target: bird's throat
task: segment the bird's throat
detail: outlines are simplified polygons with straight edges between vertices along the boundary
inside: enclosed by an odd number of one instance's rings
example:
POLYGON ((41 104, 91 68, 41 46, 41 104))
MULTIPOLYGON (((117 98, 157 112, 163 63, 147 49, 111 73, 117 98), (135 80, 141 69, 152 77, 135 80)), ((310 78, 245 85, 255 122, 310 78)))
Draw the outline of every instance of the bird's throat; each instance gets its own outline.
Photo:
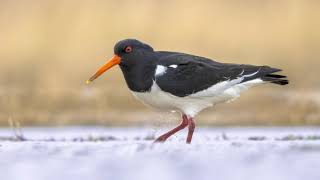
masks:
POLYGON ((150 64, 138 64, 140 65, 130 66, 120 65, 120 67, 122 71, 128 87, 131 91, 139 92, 143 92, 150 91, 151 88, 153 83, 156 65, 150 64))

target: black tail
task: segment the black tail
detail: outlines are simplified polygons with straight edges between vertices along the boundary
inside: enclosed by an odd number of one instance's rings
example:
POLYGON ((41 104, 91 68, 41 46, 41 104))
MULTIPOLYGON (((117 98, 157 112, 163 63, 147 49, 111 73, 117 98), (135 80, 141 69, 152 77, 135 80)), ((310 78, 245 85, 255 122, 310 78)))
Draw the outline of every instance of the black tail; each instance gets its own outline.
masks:
POLYGON ((268 74, 264 76, 261 79, 264 81, 280 85, 284 85, 289 84, 289 81, 286 76, 275 74, 268 74))

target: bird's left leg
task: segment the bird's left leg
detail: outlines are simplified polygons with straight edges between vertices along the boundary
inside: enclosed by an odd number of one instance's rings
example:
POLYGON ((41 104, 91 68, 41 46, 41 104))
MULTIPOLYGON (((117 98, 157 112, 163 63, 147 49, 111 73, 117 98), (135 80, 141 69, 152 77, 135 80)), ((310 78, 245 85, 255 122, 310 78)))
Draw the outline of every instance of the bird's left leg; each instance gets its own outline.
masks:
POLYGON ((193 118, 191 117, 187 117, 188 119, 188 134, 187 138, 186 143, 190 144, 192 140, 193 133, 195 128, 195 124, 193 118))
POLYGON ((183 129, 187 126, 188 126, 188 119, 187 115, 183 114, 182 116, 182 120, 181 124, 177 126, 177 127, 166 133, 162 135, 154 141, 157 142, 162 142, 166 141, 166 139, 170 137, 170 136, 183 129))

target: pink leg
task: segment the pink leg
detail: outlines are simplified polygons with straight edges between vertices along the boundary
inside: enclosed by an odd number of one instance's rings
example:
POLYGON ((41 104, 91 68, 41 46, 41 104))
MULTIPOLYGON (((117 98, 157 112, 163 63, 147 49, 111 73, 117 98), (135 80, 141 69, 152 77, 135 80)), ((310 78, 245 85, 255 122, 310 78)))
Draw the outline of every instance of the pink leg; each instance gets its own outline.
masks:
POLYGON ((181 124, 177 126, 177 127, 166 133, 162 135, 154 141, 157 142, 163 142, 167 140, 167 138, 171 137, 170 136, 183 129, 187 126, 188 126, 189 123, 187 122, 189 121, 186 115, 184 113, 182 116, 182 120, 181 124))
POLYGON ((188 119, 188 134, 187 138, 186 143, 190 144, 192 140, 193 133, 195 128, 195 124, 192 118, 190 116, 188 119))

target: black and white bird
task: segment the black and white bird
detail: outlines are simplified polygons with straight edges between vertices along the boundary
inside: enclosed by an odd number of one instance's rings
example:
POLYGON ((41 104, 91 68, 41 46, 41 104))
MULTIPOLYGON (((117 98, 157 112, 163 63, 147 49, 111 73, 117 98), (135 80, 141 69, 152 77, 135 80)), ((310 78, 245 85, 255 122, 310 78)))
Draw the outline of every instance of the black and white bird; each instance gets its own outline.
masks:
POLYGON ((287 85, 288 81, 285 76, 277 74, 281 69, 274 68, 267 66, 260 66, 241 64, 220 63, 207 58, 178 52, 156 51, 149 45, 134 39, 125 39, 115 44, 114 51, 114 56, 93 75, 87 82, 91 82, 107 70, 115 65, 119 65, 122 71, 127 84, 133 95, 147 105, 161 110, 170 111, 177 111, 181 113, 182 117, 182 121, 180 125, 156 139, 156 142, 163 142, 169 137, 178 131, 188 126, 188 134, 186 142, 191 143, 193 133, 195 128, 194 117, 201 111, 206 108, 211 107, 217 104, 229 101, 239 97, 242 92, 256 85, 266 83, 271 83, 279 85, 287 85))

